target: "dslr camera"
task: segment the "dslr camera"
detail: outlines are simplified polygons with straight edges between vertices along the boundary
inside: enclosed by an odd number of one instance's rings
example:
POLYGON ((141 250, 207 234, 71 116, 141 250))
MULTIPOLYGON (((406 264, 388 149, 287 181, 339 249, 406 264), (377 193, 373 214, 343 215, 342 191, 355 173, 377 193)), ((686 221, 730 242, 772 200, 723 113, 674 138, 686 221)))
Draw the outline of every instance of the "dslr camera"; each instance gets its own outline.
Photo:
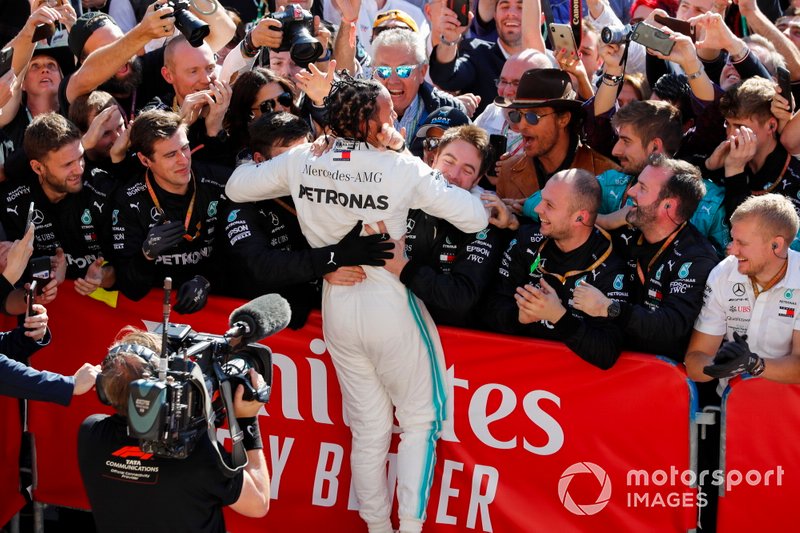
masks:
POLYGON ((269 17, 281 22, 282 40, 280 47, 276 51, 289 51, 292 61, 300 67, 305 67, 309 64, 314 62, 323 55, 323 47, 319 40, 313 37, 313 17, 311 13, 305 10, 298 4, 290 4, 281 12, 270 13, 269 17))
MULTIPOLYGON (((191 45, 196 48, 203 44, 205 37, 209 35, 210 31, 209 25, 198 18, 189 10, 190 4, 190 0, 170 0, 164 4, 156 4, 154 9, 159 9, 166 6, 172 7, 174 11, 172 16, 175 18, 175 26, 184 36, 191 45)), ((161 18, 166 18, 169 16, 164 16, 161 18)))

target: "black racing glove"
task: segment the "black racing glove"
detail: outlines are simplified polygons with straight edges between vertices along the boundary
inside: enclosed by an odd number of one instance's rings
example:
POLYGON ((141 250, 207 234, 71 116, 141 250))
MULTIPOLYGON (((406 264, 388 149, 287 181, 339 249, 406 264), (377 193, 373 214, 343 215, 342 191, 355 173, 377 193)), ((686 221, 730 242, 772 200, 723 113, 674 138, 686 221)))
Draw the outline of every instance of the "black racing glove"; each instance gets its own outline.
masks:
POLYGON ((209 292, 210 284, 203 276, 197 275, 194 278, 182 284, 179 290, 174 310, 182 314, 189 314, 194 313, 202 309, 206 304, 209 292))
POLYGON ((178 245, 185 233, 185 229, 182 223, 177 221, 162 224, 158 224, 150 229, 142 245, 142 250, 144 254, 148 259, 153 260, 164 252, 178 245))
POLYGON ((394 256, 391 251, 394 245, 387 241, 388 235, 382 234, 360 236, 363 224, 360 220, 337 244, 319 249, 317 257, 323 274, 335 271, 338 267, 363 265, 376 266, 383 266, 386 259, 390 259, 394 256))
POLYGON ((756 354, 752 353, 746 341, 747 335, 740 336, 736 331, 733 335, 734 340, 723 343, 713 360, 713 364, 705 367, 702 372, 714 378, 730 378, 746 372, 756 376, 760 375, 764 370, 764 360, 756 354))

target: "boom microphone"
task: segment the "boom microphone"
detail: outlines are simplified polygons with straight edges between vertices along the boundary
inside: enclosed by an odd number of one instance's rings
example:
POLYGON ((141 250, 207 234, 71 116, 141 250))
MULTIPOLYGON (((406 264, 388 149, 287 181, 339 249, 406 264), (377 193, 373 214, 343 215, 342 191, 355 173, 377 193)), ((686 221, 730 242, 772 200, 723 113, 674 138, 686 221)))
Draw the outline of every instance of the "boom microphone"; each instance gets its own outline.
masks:
POLYGON ((263 339, 280 331, 287 326, 291 318, 291 310, 288 301, 277 294, 266 294, 255 299, 234 310, 229 317, 230 328, 225 334, 225 338, 230 339, 238 338, 244 344, 263 339))

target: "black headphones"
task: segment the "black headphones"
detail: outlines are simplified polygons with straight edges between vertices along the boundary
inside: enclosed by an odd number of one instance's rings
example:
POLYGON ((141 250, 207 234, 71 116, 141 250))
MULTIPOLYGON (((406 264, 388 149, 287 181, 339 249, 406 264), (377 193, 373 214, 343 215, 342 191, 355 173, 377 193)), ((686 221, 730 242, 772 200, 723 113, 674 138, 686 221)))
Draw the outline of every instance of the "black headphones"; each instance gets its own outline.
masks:
MULTIPOLYGON (((148 365, 154 370, 152 366, 155 359, 159 357, 155 352, 148 348, 137 344, 120 344, 112 348, 107 354, 106 359, 122 352, 130 353, 138 356, 148 365)), ((104 376, 102 372, 97 375, 95 386, 99 401, 105 405, 112 405, 105 393, 104 386, 104 376)))
POLYGON ((773 242, 771 246, 772 250, 777 250, 778 246, 778 243, 773 242))

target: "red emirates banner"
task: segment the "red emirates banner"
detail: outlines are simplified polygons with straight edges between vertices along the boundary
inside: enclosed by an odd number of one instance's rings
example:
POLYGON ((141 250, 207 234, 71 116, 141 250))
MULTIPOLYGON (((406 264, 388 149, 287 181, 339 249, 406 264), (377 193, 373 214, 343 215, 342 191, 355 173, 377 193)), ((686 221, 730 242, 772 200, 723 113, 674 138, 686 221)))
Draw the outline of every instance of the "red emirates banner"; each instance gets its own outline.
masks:
POLYGON ((731 381, 723 397, 722 418, 723 443, 720 462, 723 468, 711 475, 712 488, 719 490, 718 531, 724 532, 767 531, 784 531, 795 530, 800 522, 800 508, 797 503, 800 492, 800 457, 797 434, 800 423, 800 386, 780 384, 759 378, 737 379, 731 381))
MULTIPOLYGON (((684 531, 695 527, 699 499, 689 476, 692 458, 692 388, 682 369, 652 356, 627 354, 608 372, 587 364, 561 344, 447 328, 441 328, 454 413, 439 442, 436 477, 427 511, 426 531, 619 531, 623 530, 684 531)), ((335 374, 322 337, 320 316, 314 313, 303 331, 285 331, 264 341, 274 352, 275 375, 272 399, 259 420, 271 475, 272 506, 267 517, 257 520, 226 513, 229 531, 367 531, 357 514, 349 470, 349 436, 335 374)), ((76 294, 67 282, 49 311, 55 341, 33 360, 40 367, 72 374, 84 360, 100 363, 116 332, 124 325, 160 320, 161 308, 159 290, 136 304, 121 298, 117 310, 76 294)), ((88 508, 75 461, 78 424, 90 413, 109 411, 88 394, 66 409, 37 403, 31 415, 39 462, 39 485, 34 497, 46 503, 88 508)), ((200 315, 172 316, 172 322, 190 323, 196 331, 220 333, 226 329, 228 314, 243 302, 213 297, 200 315)), ((386 474, 390 482, 395 478, 395 457, 391 454, 386 474)))

